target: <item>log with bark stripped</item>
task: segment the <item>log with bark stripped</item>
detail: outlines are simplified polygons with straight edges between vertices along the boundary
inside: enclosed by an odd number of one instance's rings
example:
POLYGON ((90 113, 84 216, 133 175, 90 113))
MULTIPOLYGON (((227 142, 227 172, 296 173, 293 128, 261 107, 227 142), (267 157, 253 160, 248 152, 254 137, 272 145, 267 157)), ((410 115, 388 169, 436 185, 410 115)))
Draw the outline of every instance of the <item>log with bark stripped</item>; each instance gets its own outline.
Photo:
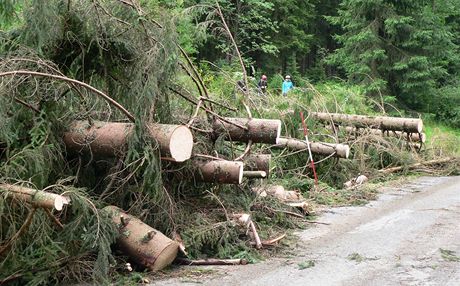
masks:
MULTIPOLYGON (((68 150, 74 152, 78 152, 82 151, 89 152, 102 156, 115 156, 123 154, 126 151, 128 138, 134 129, 134 125, 129 123, 96 122, 92 125, 84 121, 75 121, 72 125, 69 131, 64 134, 64 141, 68 150)), ((157 124, 151 123, 146 125, 150 136, 158 142, 162 156, 171 158, 173 161, 182 162, 189 159, 191 156, 193 145, 193 136, 188 127, 181 125, 177 125, 157 124)))
MULTIPOLYGON (((349 158, 350 149, 348 145, 342 144, 337 144, 321 142, 310 142, 310 149, 313 154, 319 154, 328 156, 334 154, 334 156, 341 158, 349 158)), ((304 150, 307 151, 307 143, 301 140, 292 138, 279 138, 277 145, 273 145, 274 148, 286 148, 293 151, 300 151, 304 150)))
POLYGON ((158 271, 163 269, 167 266, 171 264, 176 257, 179 249, 179 244, 167 237, 162 233, 146 224, 137 218, 126 213, 117 207, 113 206, 107 206, 102 210, 110 216, 112 220, 117 226, 119 230, 119 236, 117 240, 119 247, 137 263, 144 266, 153 271, 158 271))
MULTIPOLYGON (((348 126, 343 127, 338 127, 337 130, 343 130, 349 134, 355 134, 357 135, 369 133, 373 135, 380 136, 384 136, 393 137, 397 138, 404 139, 411 142, 420 142, 424 143, 426 140, 426 133, 408 133, 401 131, 396 131, 386 130, 386 131, 379 129, 367 128, 365 129, 348 126)), ((333 129, 331 126, 329 129, 333 129)))
POLYGON ((235 161, 217 160, 212 161, 202 162, 193 162, 196 169, 195 175, 195 179, 199 181, 223 184, 241 184, 243 177, 243 162, 235 161))
POLYGON ((375 128, 383 130, 403 131, 410 133, 421 133, 423 128, 423 122, 421 119, 378 116, 377 117, 357 115, 351 115, 334 113, 330 113, 312 112, 310 114, 311 118, 324 122, 328 122, 341 125, 351 125, 362 128, 362 127, 375 128))
POLYGON ((65 205, 70 204, 70 198, 56 194, 29 188, 15 185, 7 184, 0 184, 0 193, 5 193, 9 197, 22 201, 29 203, 34 206, 43 208, 53 210, 61 211, 65 205))
POLYGON ((281 132, 281 121, 279 120, 262 119, 232 118, 225 118, 226 122, 219 119, 216 119, 213 124, 213 129, 216 136, 225 136, 226 141, 227 140, 242 142, 247 142, 250 140, 254 143, 259 143, 276 144, 281 132), (231 122, 235 124, 227 123, 231 122))

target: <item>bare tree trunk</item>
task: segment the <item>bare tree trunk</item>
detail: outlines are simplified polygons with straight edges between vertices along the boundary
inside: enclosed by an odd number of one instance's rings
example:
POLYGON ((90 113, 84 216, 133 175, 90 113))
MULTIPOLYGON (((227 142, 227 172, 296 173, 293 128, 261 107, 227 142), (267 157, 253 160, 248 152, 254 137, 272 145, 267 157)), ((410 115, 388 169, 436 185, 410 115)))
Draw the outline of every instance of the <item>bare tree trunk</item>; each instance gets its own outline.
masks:
POLYGON ((158 271, 165 268, 167 266, 176 258, 179 248, 178 243, 170 239, 160 232, 146 224, 137 218, 126 213, 117 207, 113 206, 107 206, 102 210, 109 214, 115 224, 118 226, 120 234, 117 241, 121 249, 137 263, 146 267, 152 271, 158 271))
POLYGON ((383 130, 402 131, 410 133, 421 133, 423 128, 423 121, 420 119, 377 116, 377 117, 357 115, 352 115, 332 113, 328 113, 312 112, 310 114, 312 118, 320 121, 327 122, 342 124, 347 125, 352 125, 356 127, 360 127, 375 128, 383 130))
MULTIPOLYGON (((336 157, 343 158, 349 158, 350 149, 348 145, 341 144, 337 144, 321 142, 310 142, 310 148, 312 153, 317 154, 326 155, 330 155, 335 154, 336 157)), ((279 138, 278 144, 272 147, 279 148, 287 148, 290 150, 297 151, 308 150, 306 142, 298 139, 290 138, 279 138)))
POLYGON ((234 125, 235 124, 230 124, 219 119, 216 119, 213 124, 213 128, 216 135, 220 136, 224 135, 227 140, 243 142, 247 142, 250 140, 254 143, 259 143, 276 144, 281 132, 281 120, 259 119, 235 118, 224 118, 228 121, 235 123, 238 125, 247 127, 247 130, 234 125))
MULTIPOLYGON (((69 131, 64 134, 64 141, 68 150, 74 152, 91 152, 97 155, 104 156, 117 156, 122 154, 126 151, 128 139, 134 128, 132 123, 95 122, 92 126, 84 121, 78 121, 73 123, 69 131)), ((179 162, 185 161, 191 157, 193 145, 193 136, 188 127, 181 125, 147 124, 149 135, 159 143, 162 156, 169 157, 173 160, 179 162)))
POLYGON ((56 194, 15 185, 5 184, 0 184, 0 193, 5 192, 7 196, 15 199, 29 203, 34 206, 40 207, 51 210, 56 209, 57 211, 61 211, 65 205, 70 204, 70 199, 64 196, 56 194))

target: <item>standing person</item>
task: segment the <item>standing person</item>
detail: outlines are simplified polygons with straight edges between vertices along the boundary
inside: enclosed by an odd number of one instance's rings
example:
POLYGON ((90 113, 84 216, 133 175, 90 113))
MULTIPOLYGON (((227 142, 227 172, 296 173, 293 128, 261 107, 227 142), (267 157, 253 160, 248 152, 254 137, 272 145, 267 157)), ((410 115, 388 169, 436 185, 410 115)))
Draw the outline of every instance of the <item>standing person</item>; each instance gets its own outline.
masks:
POLYGON ((261 79, 259 80, 258 85, 259 90, 262 94, 263 96, 266 92, 267 86, 267 77, 266 75, 262 75, 261 79))
POLYGON ((288 91, 292 89, 293 88, 293 84, 289 75, 286 75, 282 85, 282 94, 283 96, 287 96, 288 91))

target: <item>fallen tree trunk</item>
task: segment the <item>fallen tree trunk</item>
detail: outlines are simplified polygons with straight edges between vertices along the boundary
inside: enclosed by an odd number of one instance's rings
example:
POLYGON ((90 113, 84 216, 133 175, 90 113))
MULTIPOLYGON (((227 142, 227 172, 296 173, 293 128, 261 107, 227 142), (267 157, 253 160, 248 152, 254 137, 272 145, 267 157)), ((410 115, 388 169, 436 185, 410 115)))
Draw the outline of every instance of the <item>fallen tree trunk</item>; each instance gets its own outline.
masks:
POLYGON ((152 271, 156 271, 164 269, 166 266, 170 265, 177 255, 179 248, 178 242, 172 240, 157 230, 151 227, 135 217, 125 213, 120 209, 114 206, 108 206, 103 209, 104 212, 108 213, 114 223, 118 226, 120 235, 117 240, 117 242, 121 249, 137 263, 146 267, 152 271))
POLYGON ((377 117, 357 115, 351 115, 334 113, 330 113, 312 112, 310 114, 312 118, 320 121, 340 124, 351 125, 361 128, 364 127, 375 128, 383 130, 402 131, 410 133, 421 133, 423 128, 423 121, 420 119, 377 116, 377 117))
POLYGON ((249 262, 245 259, 212 259, 192 260, 184 258, 178 258, 174 261, 179 264, 184 265, 198 266, 215 265, 245 265, 249 262))
POLYGON ((213 129, 216 136, 225 136, 226 141, 227 140, 242 142, 247 142, 251 140, 254 143, 259 143, 276 144, 281 132, 281 120, 259 119, 235 118, 225 118, 227 121, 235 123, 236 125, 225 122, 219 119, 216 119, 213 124, 213 129), (246 127, 246 129, 240 128, 242 127, 246 127))
POLYGON ((217 160, 212 161, 204 162, 199 162, 194 163, 196 168, 195 177, 198 181, 215 183, 224 184, 241 184, 243 177, 243 162, 235 161, 217 160))
POLYGON ((386 131, 379 129, 367 128, 365 129, 357 128, 349 126, 344 126, 346 127, 339 127, 338 130, 343 130, 347 133, 352 134, 358 134, 356 135, 362 134, 369 133, 373 135, 382 136, 394 137, 397 138, 404 139, 411 142, 420 142, 424 143, 426 140, 426 134, 424 133, 408 133, 401 131, 396 131, 386 130, 386 131))
POLYGON ((69 198, 56 194, 42 191, 20 186, 7 184, 0 184, 0 192, 4 192, 9 197, 22 201, 26 202, 34 206, 52 210, 54 209, 58 211, 61 211, 65 205, 69 204, 70 202, 69 198))
MULTIPOLYGON (((334 156, 341 158, 349 158, 350 149, 348 145, 341 144, 337 144, 321 142, 310 142, 310 148, 312 153, 317 154, 326 155, 326 156, 334 154, 334 156)), ((275 148, 286 148, 293 151, 297 151, 308 150, 308 146, 306 142, 298 139, 290 138, 279 138, 278 144, 273 146, 275 148)))
MULTIPOLYGON (((75 152, 91 152, 97 155, 104 156, 117 156, 123 154, 126 150, 129 136, 133 133, 134 125, 130 123, 94 122, 93 126, 84 121, 75 121, 72 125, 69 131, 64 134, 64 142, 68 150, 75 152)), ((147 124, 149 135, 158 142, 163 157, 170 157, 173 161, 182 162, 190 158, 193 146, 193 136, 190 130, 186 126, 180 125, 154 124, 147 124)))
POLYGON ((446 158, 431 160, 423 162, 416 163, 408 166, 401 166, 388 168, 379 170, 380 173, 387 174, 397 172, 406 169, 414 169, 421 166, 427 165, 442 164, 457 160, 459 160, 454 157, 448 157, 446 158))
POLYGON ((245 170, 250 171, 264 171, 266 174, 266 176, 269 176, 270 168, 271 155, 269 154, 258 154, 256 155, 250 155, 245 158, 244 163, 245 170))

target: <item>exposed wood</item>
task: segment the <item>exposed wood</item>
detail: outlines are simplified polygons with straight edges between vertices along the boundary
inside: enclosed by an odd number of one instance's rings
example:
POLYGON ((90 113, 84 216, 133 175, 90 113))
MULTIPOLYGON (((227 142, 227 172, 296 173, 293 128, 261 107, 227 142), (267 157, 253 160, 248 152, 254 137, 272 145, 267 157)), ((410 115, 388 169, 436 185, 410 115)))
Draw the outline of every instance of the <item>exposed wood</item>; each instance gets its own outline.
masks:
POLYGON ((344 188, 348 189, 353 187, 361 185, 368 181, 368 177, 364 175, 358 175, 357 177, 350 180, 344 183, 344 188))
MULTIPOLYGON (((263 247, 272 247, 276 245, 279 241, 286 237, 286 234, 284 234, 280 236, 272 239, 266 240, 261 241, 263 247)), ((255 245, 255 243, 251 243, 251 245, 255 245)), ((303 218, 303 216, 301 215, 299 216, 303 218)))
MULTIPOLYGON (((88 122, 82 121, 75 121, 72 125, 68 132, 64 133, 64 141, 68 150, 74 152, 91 152, 100 156, 118 156, 122 154, 126 151, 128 140, 134 129, 134 125, 131 123, 95 122, 90 126, 88 122)), ((183 125, 151 124, 147 125, 149 135, 158 142, 162 156, 169 158, 177 162, 182 162, 190 158, 193 146, 193 136, 190 129, 183 125)))
MULTIPOLYGON (((319 154, 328 156, 334 154, 334 156, 341 158, 348 158, 350 153, 350 146, 343 144, 337 144, 321 142, 310 142, 311 152, 315 154, 319 154)), ((272 147, 279 148, 286 148, 293 151, 308 151, 308 146, 306 142, 298 139, 292 138, 278 138, 278 144, 272 147)))
POLYGON ((253 178, 266 178, 267 176, 266 172, 264 171, 244 171, 243 173, 243 177, 252 179, 253 178))
POLYGON ((184 265, 196 266, 217 265, 245 265, 249 262, 245 259, 212 259, 192 260, 184 258, 178 258, 174 261, 179 264, 184 265))
POLYGON ((179 248, 179 244, 167 237, 162 233, 146 224, 137 218, 126 213, 114 206, 107 206, 102 210, 109 214, 113 221, 119 227, 119 236, 117 240, 119 247, 137 263, 146 267, 152 271, 158 271, 163 269, 170 264, 176 258, 179 248), (123 223, 121 217, 130 219, 124 223, 123 223))
POLYGON ((64 196, 56 194, 38 190, 20 186, 8 184, 0 184, 0 193, 6 193, 7 196, 15 199, 29 203, 34 206, 43 208, 53 210, 61 211, 65 205, 70 204, 70 199, 64 196))
POLYGON ((266 176, 269 176, 270 168, 271 155, 269 154, 253 154, 255 155, 250 155, 245 158, 244 163, 245 171, 264 171, 266 174, 266 176))
POLYGON ((357 128, 349 126, 344 126, 342 127, 338 127, 338 130, 343 130, 347 133, 352 134, 358 134, 369 133, 373 135, 381 136, 385 136, 398 138, 413 142, 420 142, 424 143, 426 140, 426 134, 424 133, 409 133, 401 131, 396 131, 386 130, 386 131, 379 129, 367 128, 365 129, 361 128, 357 128))
POLYGON ((414 169, 421 166, 428 165, 442 164, 446 163, 451 162, 458 159, 454 157, 446 157, 448 158, 444 158, 426 161, 417 163, 407 166, 401 166, 388 168, 379 170, 380 173, 387 174, 397 172, 406 169, 414 169))
POLYGON ((256 192, 259 196, 263 197, 270 196, 274 197, 284 202, 289 201, 299 201, 302 199, 302 195, 297 191, 287 191, 283 186, 277 185, 270 185, 272 186, 267 186, 263 187, 253 188, 252 191, 256 192))
POLYGON ((235 161, 217 160, 212 161, 204 162, 194 162, 195 168, 196 166, 195 179, 199 181, 216 183, 223 184, 241 184, 243 177, 243 162, 235 161))
POLYGON ((220 119, 216 119, 213 124, 213 128, 216 136, 225 136, 226 141, 227 140, 242 142, 249 142, 250 140, 254 143, 259 143, 276 144, 281 132, 281 120, 259 119, 235 118, 225 118, 226 122, 225 122, 220 119), (247 131, 234 125, 247 126, 247 131), (230 124, 228 122, 231 122, 235 124, 230 124))
POLYGON ((252 220, 250 215, 245 213, 240 213, 242 214, 234 214, 233 217, 237 222, 240 225, 246 228, 246 229, 250 229, 251 235, 251 236, 254 240, 255 245, 257 249, 261 249, 262 247, 262 243, 254 223, 252 220))
POLYGON ((352 125, 356 127, 362 127, 375 128, 383 130, 403 131, 410 133, 421 133, 423 128, 423 122, 421 119, 378 116, 374 117, 370 116, 355 115, 351 115, 334 113, 329 113, 313 112, 309 114, 312 118, 320 121, 340 124, 347 125, 352 125))

